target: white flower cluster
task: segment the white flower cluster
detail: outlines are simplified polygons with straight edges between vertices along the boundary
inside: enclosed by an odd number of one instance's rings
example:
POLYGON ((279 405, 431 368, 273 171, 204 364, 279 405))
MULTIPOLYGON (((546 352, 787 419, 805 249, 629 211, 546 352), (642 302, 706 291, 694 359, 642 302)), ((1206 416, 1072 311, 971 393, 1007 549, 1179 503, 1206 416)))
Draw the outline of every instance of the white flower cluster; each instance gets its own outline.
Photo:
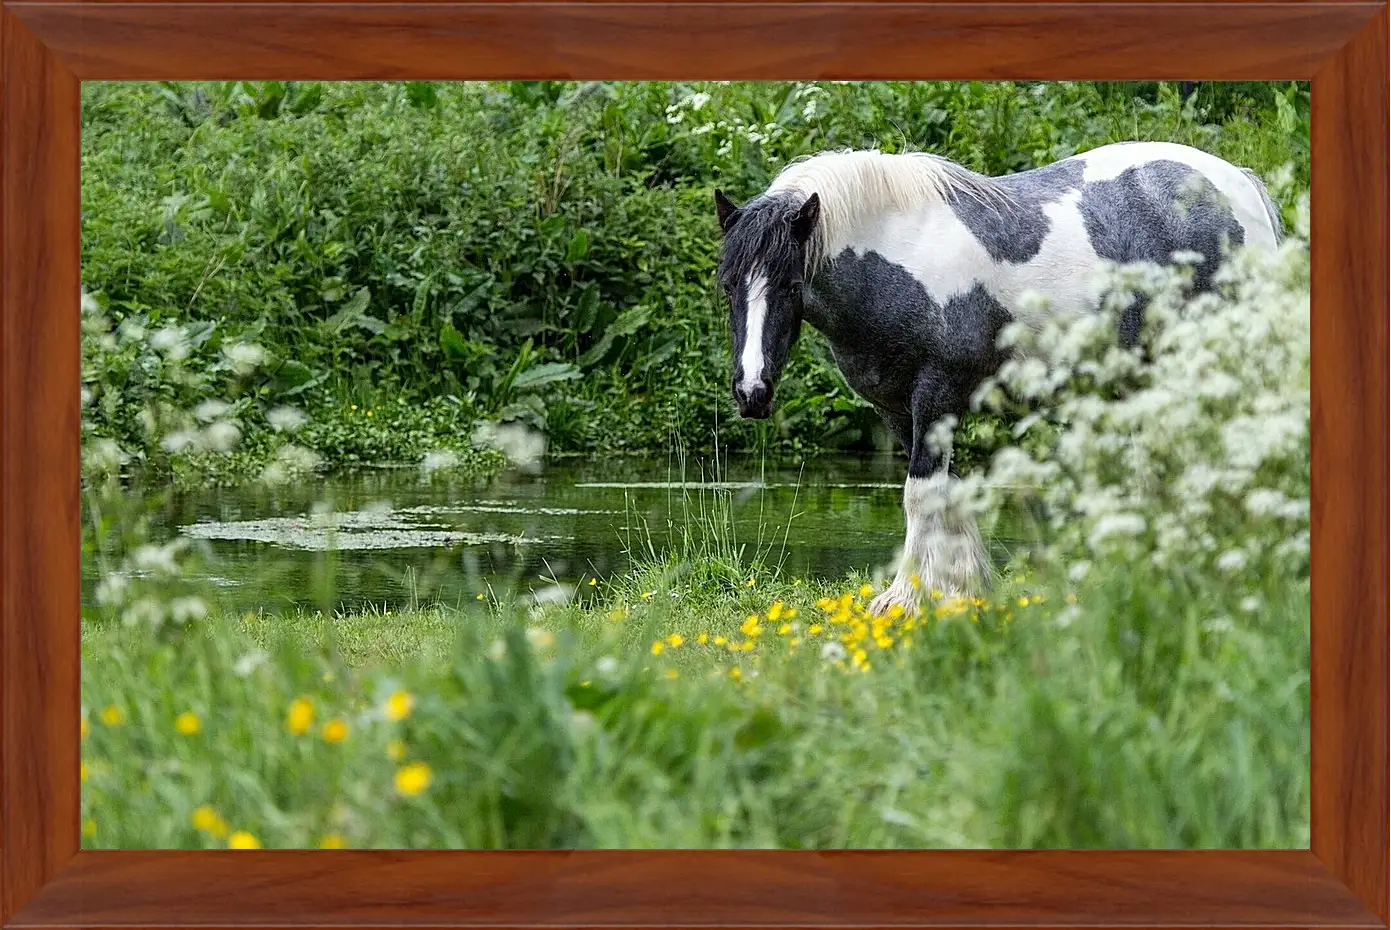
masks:
MULTIPOLYGON (((719 107, 711 107, 712 95, 704 91, 697 91, 680 98, 666 108, 666 122, 674 127, 683 127, 685 132, 692 136, 710 136, 720 157, 727 157, 732 153, 736 144, 745 143, 761 145, 782 140, 787 136, 786 127, 775 121, 761 122, 747 120, 737 111, 732 108, 722 111, 726 114, 718 117, 719 107)), ((814 84, 799 84, 792 92, 791 103, 802 103, 800 114, 803 121, 810 122, 822 112, 828 93, 825 89, 814 84)))
POLYGON ((1042 502, 1050 528, 1049 553, 1071 564, 1076 581, 1097 561, 1149 559, 1159 566, 1178 565, 1212 571, 1231 578, 1294 577, 1307 562, 1309 539, 1310 324, 1309 320, 1308 195, 1301 197, 1296 227, 1276 252, 1235 250, 1217 273, 1217 293, 1192 294, 1192 255, 1179 255, 1179 267, 1131 266, 1108 269, 1106 312, 1048 325, 1037 331, 1012 326, 1001 339, 1017 352, 973 398, 977 409, 999 409, 1012 399, 1031 408, 1015 430, 1026 441, 995 454, 988 475, 970 482, 977 512, 999 516, 999 507, 1020 492, 1042 502), (1150 359, 1116 346, 1116 315, 1137 295, 1149 296, 1145 327, 1150 359))

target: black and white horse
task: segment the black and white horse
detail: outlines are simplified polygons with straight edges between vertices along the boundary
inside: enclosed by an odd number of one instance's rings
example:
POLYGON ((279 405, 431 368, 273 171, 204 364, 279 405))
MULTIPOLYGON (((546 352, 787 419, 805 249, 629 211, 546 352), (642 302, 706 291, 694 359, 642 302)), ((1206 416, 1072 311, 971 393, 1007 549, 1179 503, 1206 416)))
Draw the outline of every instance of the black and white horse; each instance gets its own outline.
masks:
MULTIPOLYGON (((731 304, 734 398, 742 417, 767 418, 772 410, 775 387, 804 321, 824 335, 847 382, 876 408, 910 457, 904 495, 906 538, 896 578, 871 606, 876 612, 917 606, 919 586, 966 594, 989 579, 989 559, 972 519, 944 518, 925 501, 955 476, 950 444, 931 441, 933 427, 960 421, 977 386, 1005 360, 996 339, 1007 322, 1039 325, 1038 315, 1096 312, 1102 296, 1097 270, 1103 261, 1168 263, 1177 251, 1205 256, 1195 269, 1195 288, 1207 290, 1228 246, 1276 247, 1283 234, 1278 212, 1257 175, 1197 149, 1171 143, 1133 142, 1107 145, 1038 169, 1001 177, 982 176, 938 155, 853 151, 823 153, 789 165, 762 194, 739 207, 718 190, 714 196, 724 240, 718 279, 731 304), (1022 298, 1032 293, 1046 297, 1047 311, 1022 298)), ((1119 321, 1121 343, 1136 343, 1144 308, 1137 303, 1119 321)))

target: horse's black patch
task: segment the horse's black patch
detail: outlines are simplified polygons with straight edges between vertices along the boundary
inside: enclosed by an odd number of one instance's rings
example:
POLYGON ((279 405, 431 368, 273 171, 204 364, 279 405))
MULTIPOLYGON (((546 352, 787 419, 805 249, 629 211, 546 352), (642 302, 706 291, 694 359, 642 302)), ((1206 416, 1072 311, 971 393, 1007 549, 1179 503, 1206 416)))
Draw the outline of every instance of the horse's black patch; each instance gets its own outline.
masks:
POLYGON ((986 249, 994 261, 1019 264, 1034 259, 1052 225, 1042 208, 1081 186, 1084 166, 1079 160, 1065 160, 1040 168, 994 179, 1013 201, 1008 205, 987 202, 972 193, 958 193, 952 197, 951 204, 957 217, 986 249))
POLYGON ((1207 291, 1223 258, 1223 237, 1232 249, 1244 243, 1244 230, 1214 185, 1197 170, 1173 160, 1159 160, 1126 169, 1114 179, 1085 184, 1078 206, 1094 249, 1100 257, 1119 263, 1146 262, 1168 265, 1176 251, 1193 251, 1205 256, 1195 270, 1195 289, 1207 291))
POLYGON ((923 430, 946 414, 963 415, 972 390, 1004 360, 995 339, 1012 316, 980 283, 940 305, 908 271, 872 251, 860 257, 848 248, 823 267, 805 293, 804 318, 826 337, 838 366, 853 389, 874 404, 911 456, 923 430))

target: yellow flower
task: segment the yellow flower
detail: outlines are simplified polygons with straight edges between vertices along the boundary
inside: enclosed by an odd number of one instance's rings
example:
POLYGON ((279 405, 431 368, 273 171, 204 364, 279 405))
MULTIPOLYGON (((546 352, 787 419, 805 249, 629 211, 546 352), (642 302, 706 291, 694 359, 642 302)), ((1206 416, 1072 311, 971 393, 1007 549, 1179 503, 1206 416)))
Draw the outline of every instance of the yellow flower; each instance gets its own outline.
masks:
POLYGON ((784 615, 784 619, 789 620, 794 619, 797 615, 797 611, 794 607, 785 611, 784 615))
POLYGON ((1024 596, 1020 596, 1017 601, 1019 607, 1024 608, 1029 606, 1029 601, 1028 597, 1024 596))
POLYGON ((90 768, 87 762, 82 761, 80 765, 80 781, 85 783, 88 779, 90 775, 90 768))
POLYGON ((260 849, 261 845, 255 836, 248 832, 244 831, 238 831, 230 835, 228 842, 228 847, 234 849, 260 849))
POLYGON ((724 646, 727 642, 726 636, 718 635, 713 638, 712 642, 717 646, 724 646))
POLYGON ((181 735, 188 736, 193 736, 200 732, 201 728, 201 721, 197 714, 190 711, 185 711, 179 715, 175 720, 175 728, 181 735))
POLYGON ((912 574, 910 577, 910 584, 912 588, 917 589, 921 587, 921 580, 920 576, 916 574, 912 574))
POLYGON ((370 410, 369 409, 366 413, 367 416, 370 417, 374 416, 374 411, 370 410))
POLYGON ((792 637, 789 641, 789 646, 794 648, 800 645, 801 641, 801 637, 792 637))
POLYGON ((707 633, 700 633, 697 639, 697 642, 702 645, 708 644, 710 638, 707 633))
POLYGON ((892 619, 896 620, 903 616, 905 609, 901 604, 892 604, 887 615, 892 619))
POLYGON ((94 819, 87 819, 83 824, 82 831, 83 835, 89 837, 95 837, 97 830, 97 825, 94 819))
POLYGON ((791 631, 792 627, 791 623, 782 623, 777 630, 778 635, 785 636, 791 631))
POLYGON ((755 644, 751 639, 750 641, 746 641, 741 645, 742 650, 746 652, 751 651, 755 648, 755 644))
POLYGON ((781 601, 776 601, 769 609, 767 613, 768 620, 771 622, 776 622, 782 617, 783 611, 783 605, 781 601))
POLYGON ((353 405, 350 405, 350 409, 351 411, 355 411, 359 408, 356 404, 351 404, 353 405))
POLYGON ((325 742, 335 744, 343 742, 348 734, 348 725, 340 718, 335 718, 326 722, 321 729, 321 736, 325 742))
POLYGON ((755 585, 755 578, 750 578, 745 584, 745 588, 753 588, 755 585))
POLYGON ((647 591, 642 594, 641 597, 643 600, 647 600, 653 597, 655 591, 647 591))
POLYGON ((225 836, 228 830, 226 822, 216 810, 209 806, 205 805, 194 810, 192 817, 192 823, 196 829, 217 837, 225 836))
POLYGON ((807 631, 809 635, 816 635, 820 634, 823 628, 820 623, 810 625, 807 631))
POLYGON ((667 643, 673 648, 681 646, 684 642, 684 637, 679 634, 673 634, 667 638, 667 643))
POLYGON ((609 612, 607 616, 610 621, 620 621, 626 618, 628 614, 628 609, 625 607, 619 607, 609 612))
POLYGON ((289 732, 295 735, 302 735, 308 732, 312 727, 314 718, 314 709, 312 700, 302 697, 292 701, 287 714, 286 727, 289 732))
POLYGON ((121 708, 113 704, 106 707, 101 713, 101 719, 104 725, 108 727, 118 727, 122 725, 124 721, 124 714, 121 708))
POLYGON ((484 593, 480 592, 476 596, 476 601, 484 601, 486 597, 484 593))
POLYGON ((393 761, 398 761, 405 756, 406 749, 405 744, 399 740, 392 740, 387 743, 386 750, 388 757, 393 761))
POLYGON ((390 720, 399 722, 409 715, 414 707, 415 699, 410 693, 403 691, 396 691, 388 699, 385 706, 385 714, 390 720))
POLYGON ((651 645, 651 653, 653 656, 657 656, 661 655, 665 648, 665 645, 662 641, 658 640, 651 645))
POLYGON ((342 835, 335 833, 328 833, 323 836, 319 842, 318 847, 321 849, 342 849, 346 847, 346 842, 342 835))
POLYGON ((90 726, 87 718, 83 716, 80 722, 80 735, 82 740, 84 741, 88 738, 90 731, 90 726))
POLYGON ((730 670, 729 674, 732 679, 739 680, 742 678, 742 671, 737 665, 730 670))
POLYGON ((395 785, 398 792, 405 796, 414 796, 419 794, 427 788, 431 780, 431 770, 427 763, 417 762, 406 766, 398 770, 395 776, 395 785))
POLYGON ((588 583, 591 586, 597 586, 597 578, 591 578, 588 583))

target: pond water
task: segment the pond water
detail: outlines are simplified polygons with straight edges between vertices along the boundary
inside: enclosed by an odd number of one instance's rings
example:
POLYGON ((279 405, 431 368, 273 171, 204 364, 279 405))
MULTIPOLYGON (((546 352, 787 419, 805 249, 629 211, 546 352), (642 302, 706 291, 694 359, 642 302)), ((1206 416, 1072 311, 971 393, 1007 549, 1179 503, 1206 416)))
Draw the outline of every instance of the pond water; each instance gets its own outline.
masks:
MULTIPOLYGON (((782 462, 720 457, 719 465, 617 458, 554 458, 529 471, 513 471, 488 481, 423 476, 417 469, 386 469, 283 488, 206 489, 179 494, 161 516, 167 527, 202 543, 207 556, 204 596, 227 610, 278 610, 296 607, 352 609, 472 600, 481 590, 535 592, 624 572, 635 559, 690 551, 738 551, 800 577, 842 577, 849 569, 873 570, 890 565, 903 532, 901 492, 905 463, 901 456, 826 456, 782 462)), ((94 566, 84 565, 84 587, 89 598, 97 580, 94 566)))

